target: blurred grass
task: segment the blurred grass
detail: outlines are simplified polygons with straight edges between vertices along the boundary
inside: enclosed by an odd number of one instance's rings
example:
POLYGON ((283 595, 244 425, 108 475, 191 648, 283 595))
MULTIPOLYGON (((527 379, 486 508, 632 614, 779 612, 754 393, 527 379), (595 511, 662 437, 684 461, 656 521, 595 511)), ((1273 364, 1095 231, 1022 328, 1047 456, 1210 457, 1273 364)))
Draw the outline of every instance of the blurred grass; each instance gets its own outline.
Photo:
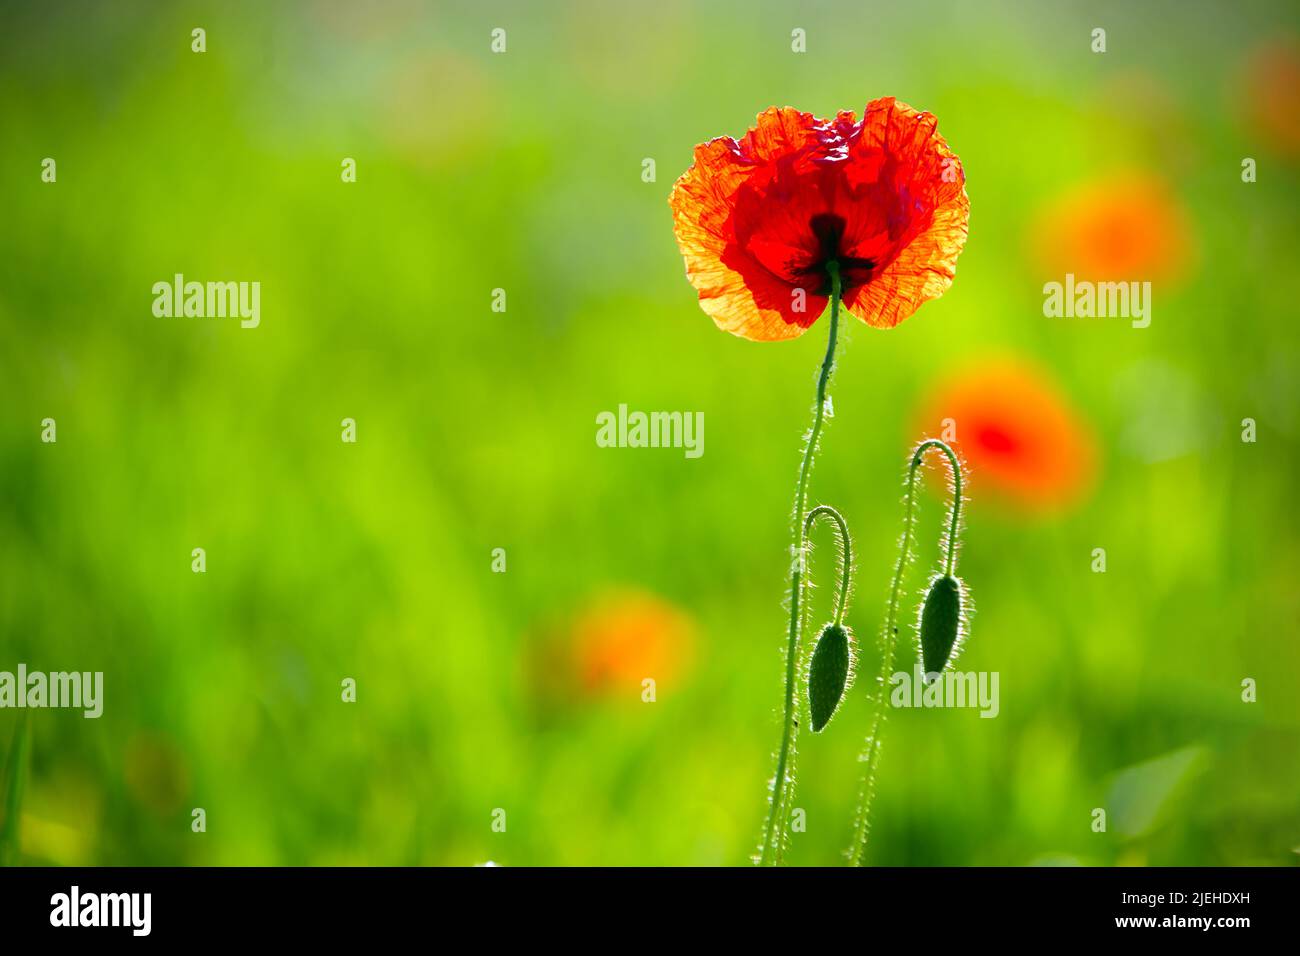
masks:
POLYGON ((28 755, 30 745, 29 724, 23 712, 16 722, 10 742, 4 767, 3 789, 4 795, 3 803, 5 814, 0 826, 0 865, 9 866, 18 861, 20 849, 20 827, 23 795, 26 783, 28 755))
MULTIPOLYGON (((1300 837, 1300 729, 1296 522, 1297 350, 1290 271, 1298 250, 1296 160, 1261 146, 1240 99, 1240 72, 1258 45, 1299 28, 1290 5, 869 5, 687 4, 239 4, 9 4, 0 38, 0 163, 6 223, 0 260, 0 668, 104 670, 105 716, 35 712, 22 851, 25 862, 124 864, 730 864, 744 861, 757 840, 777 726, 790 498, 823 329, 791 343, 758 347, 718 332, 696 305, 673 240, 665 196, 699 141, 744 130, 763 107, 787 103, 825 115, 888 94, 935 113, 968 172, 972 231, 953 290, 892 332, 850 326, 812 496, 847 513, 860 559, 850 623, 867 644, 879 629, 899 524, 902 465, 923 399, 948 373, 1009 353, 1044 366, 1099 437, 1102 475, 1090 498, 1053 517, 992 505, 973 474, 963 570, 978 608, 962 667, 1001 672, 1002 713, 899 711, 889 721, 870 856, 880 864, 1295 863, 1300 837), (1193 220, 1200 265, 1178 290, 1158 294, 1152 327, 1044 320, 1028 225, 1069 185, 1133 166, 1167 176, 1193 220), (638 685, 607 694, 570 682, 567 636, 576 616, 604 594, 630 586, 661 596, 695 621, 694 662, 643 705, 638 685), (152 317, 150 286, 175 274, 262 281, 262 327, 152 317), (705 412, 705 456, 597 449, 594 415, 619 405, 705 412), (1137 767, 1197 749, 1141 832, 1092 834, 1090 815, 1137 767), (1143 444, 1177 426, 1192 436, 1172 458, 1147 461, 1143 444), (1150 83, 1167 106, 1156 115, 1130 93, 1150 83), (1243 155, 1260 158, 1260 182, 1239 183, 1243 155), (1241 445, 1237 421, 1256 417, 1260 442, 1241 445), (357 185, 338 182, 341 157, 358 159, 357 185), (493 26, 508 28, 508 54, 488 52, 493 26), (788 52, 792 27, 808 30, 809 54, 788 52), (1087 37, 1107 25, 1109 52, 1091 55, 1087 37), (1089 572, 1090 549, 1106 545, 1108 573, 1089 572), (42 157, 58 159, 58 185, 40 183, 42 157), (1259 680, 1259 703, 1239 703, 1244 676, 1259 680), (189 52, 191 27, 206 27, 208 53, 189 52), (58 444, 38 442, 44 417, 58 419, 58 444), (339 442, 341 418, 357 419, 358 444, 339 442), (190 573, 191 548, 207 549, 208 573, 190 573), (492 288, 508 289, 508 313, 489 311, 492 288), (339 702, 343 677, 357 679, 357 704, 339 702), (208 810, 208 833, 189 831, 195 806, 208 810), (657 183, 640 181, 642 157, 657 159, 657 183), (494 547, 507 549, 508 572, 490 573, 494 547), (507 833, 490 830, 495 807, 508 811, 507 833)), ((847 842, 868 703, 861 684, 825 735, 801 741, 797 863, 835 863, 847 842)), ((931 494, 922 506, 921 548, 938 542, 943 507, 931 494)), ((814 576, 831 581, 831 548, 822 548, 814 576)))

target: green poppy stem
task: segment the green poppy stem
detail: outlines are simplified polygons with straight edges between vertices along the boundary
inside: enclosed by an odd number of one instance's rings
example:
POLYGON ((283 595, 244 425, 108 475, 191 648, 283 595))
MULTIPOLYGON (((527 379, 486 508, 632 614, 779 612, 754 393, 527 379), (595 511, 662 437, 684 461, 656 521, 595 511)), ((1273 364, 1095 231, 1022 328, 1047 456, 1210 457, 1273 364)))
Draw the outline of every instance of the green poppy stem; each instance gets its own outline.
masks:
POLYGON ((835 508, 823 504, 815 507, 808 513, 804 529, 805 540, 809 535, 817 518, 824 516, 831 518, 837 526, 841 548, 840 575, 840 586, 834 618, 834 625, 842 626, 851 582, 852 570, 852 543, 846 521, 835 508))
POLYGON ((926 452, 933 448, 940 449, 948 457, 953 479, 953 499, 948 530, 946 562, 946 575, 951 576, 955 568, 962 496, 962 475, 958 458, 950 446, 939 439, 928 439, 918 444, 911 456, 906 484, 904 529, 899 556, 891 587, 883 640, 878 694, 870 731, 859 759, 865 768, 857 808, 854 843, 849 855, 852 866, 865 866, 865 856, 870 830, 870 807, 874 792, 875 777, 881 750, 881 738, 888 708, 889 688, 898 629, 897 618, 903 575, 910 557, 915 515, 915 493, 917 473, 926 452))
POLYGON ((937 439, 928 439, 919 444, 913 454, 911 469, 914 473, 919 466, 924 453, 931 448, 936 448, 942 451, 948 459, 953 485, 953 496, 948 531, 945 561, 945 576, 952 577, 955 570, 958 546, 958 536, 963 495, 963 477, 959 461, 953 449, 946 443, 937 439))
POLYGON ((808 482, 823 423, 828 382, 832 373, 837 339, 841 283, 838 262, 832 261, 826 264, 832 287, 829 338, 818 381, 813 423, 805 448, 795 493, 794 539, 789 630, 786 658, 783 728, 759 861, 760 865, 775 865, 781 862, 787 841, 788 827, 786 808, 794 787, 797 692, 796 687, 800 641, 802 574, 804 565, 806 532, 804 524, 808 482))

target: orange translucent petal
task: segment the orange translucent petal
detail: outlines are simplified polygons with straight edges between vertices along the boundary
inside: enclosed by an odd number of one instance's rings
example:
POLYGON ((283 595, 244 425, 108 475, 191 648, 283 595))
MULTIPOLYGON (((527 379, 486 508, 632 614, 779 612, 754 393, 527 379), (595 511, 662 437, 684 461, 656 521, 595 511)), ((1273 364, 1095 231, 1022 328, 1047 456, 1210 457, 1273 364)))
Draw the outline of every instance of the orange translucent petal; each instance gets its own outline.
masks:
POLYGON ((730 138, 718 138, 696 147, 694 165, 676 182, 670 198, 677 242, 685 263, 688 278, 698 291, 701 307, 721 329, 754 341, 775 341, 799 337, 823 311, 828 299, 805 293, 802 312, 792 287, 776 278, 736 245, 731 220, 737 191, 766 160, 816 146, 815 117, 789 108, 771 108, 759 115, 756 126, 738 143, 730 138))
POLYGON ((937 130, 937 118, 898 102, 891 97, 870 102, 864 115, 863 131, 853 150, 868 152, 878 150, 894 158, 901 170, 902 186, 933 203, 933 214, 878 275, 846 295, 844 302, 850 312, 875 328, 892 328, 915 312, 924 302, 942 295, 950 286, 955 276, 957 260, 964 247, 968 232, 969 204, 961 162, 937 130))

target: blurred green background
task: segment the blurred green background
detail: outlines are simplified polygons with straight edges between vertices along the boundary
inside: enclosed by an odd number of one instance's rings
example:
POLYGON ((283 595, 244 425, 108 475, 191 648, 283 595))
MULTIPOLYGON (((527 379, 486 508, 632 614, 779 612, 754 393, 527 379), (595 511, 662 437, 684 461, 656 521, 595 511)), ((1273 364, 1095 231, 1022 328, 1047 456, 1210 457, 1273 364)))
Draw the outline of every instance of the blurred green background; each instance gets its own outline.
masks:
MULTIPOLYGON (((656 3, 5 4, 0 48, 0 669, 103 670, 104 716, 35 710, 15 859, 53 864, 744 864, 757 844, 778 732, 792 490, 826 324, 787 344, 750 344, 714 329, 684 277, 665 198, 699 141, 743 132, 765 106, 789 104, 825 116, 887 94, 934 113, 969 177, 971 236, 950 292, 889 333, 850 320, 811 498, 846 513, 860 554, 850 623, 862 640, 861 680, 825 734, 801 738, 793 864, 838 864, 848 843, 879 631, 901 518, 902 464, 944 388, 997 362, 1031 368, 1092 450, 1090 468, 1048 508, 1026 502, 973 447, 962 571, 978 606, 961 669, 1000 672, 1001 712, 896 710, 888 723, 869 858, 875 864, 1292 864, 1300 860, 1300 541, 1296 504, 1300 394, 1293 272, 1299 249, 1295 7, 1275 4, 656 3), (1097 233, 1149 252, 1153 324, 1044 318, 1042 284, 1080 266, 1044 263, 1055 243, 1100 256, 1097 233), (1180 234, 1124 235, 1080 226, 1060 204, 1134 174, 1162 185, 1180 234), (262 323, 153 317, 151 285, 181 272, 193 280, 260 280, 262 323), (597 448, 594 416, 618 408, 703 411, 706 453, 597 448), (1241 182, 1242 157, 1258 160, 1258 183, 1241 182), (342 158, 357 159, 358 182, 340 182, 342 158), (191 808, 207 810, 207 833, 191 833, 191 808), (57 444, 40 442, 43 418, 57 419, 57 444), (57 159, 57 184, 41 182, 42 158, 57 159), (490 52, 492 28, 507 30, 507 53, 490 52), (1091 831, 1093 807, 1108 809, 1108 832, 1091 831), (206 29, 207 53, 190 52, 192 28, 206 29), (194 547, 207 549, 207 573, 191 573, 194 547), (791 52, 792 29, 807 31, 807 54, 791 52), (1093 28, 1107 29, 1107 52, 1091 52, 1093 28), (1258 681, 1258 702, 1240 700, 1245 677, 1258 681), (357 443, 339 440, 345 417, 357 421, 357 443), (339 699, 345 677, 357 680, 357 703, 339 699), (1257 420, 1258 441, 1241 442, 1244 417, 1257 420), (642 677, 657 680, 657 701, 642 702, 642 677)), ((944 488, 926 484, 905 619, 936 559, 944 488)), ((821 536, 813 574, 826 585, 834 564, 821 536)), ((0 710, 0 745, 7 753, 19 716, 0 710)))

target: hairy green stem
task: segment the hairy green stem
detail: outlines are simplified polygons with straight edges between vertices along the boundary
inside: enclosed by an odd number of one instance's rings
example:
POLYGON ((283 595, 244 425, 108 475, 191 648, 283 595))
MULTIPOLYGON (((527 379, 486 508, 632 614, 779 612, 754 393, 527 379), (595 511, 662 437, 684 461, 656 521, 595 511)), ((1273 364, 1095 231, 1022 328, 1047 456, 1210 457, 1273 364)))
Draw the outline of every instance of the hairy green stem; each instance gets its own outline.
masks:
POLYGON ((908 470, 905 499, 904 531, 890 592, 882 648, 879 688, 870 731, 858 761, 865 765, 856 814, 854 843, 849 854, 852 865, 864 866, 870 827, 870 806, 874 793, 875 776, 881 749, 881 738, 888 708, 889 688, 898 629, 897 618, 903 577, 910 555, 915 515, 915 492, 917 472, 927 451, 933 448, 940 449, 948 459, 953 479, 953 501, 948 528, 945 574, 951 576, 955 568, 962 493, 962 476, 958 458, 950 446, 939 439, 927 439, 918 444, 912 453, 908 470))
POLYGON ((759 860, 760 865, 775 865, 781 861, 787 837, 786 805, 793 787, 795 753, 794 742, 797 721, 795 715, 797 705, 796 678, 798 668, 802 577, 805 535, 804 521, 808 482, 823 422, 827 388, 833 367, 837 339, 841 280, 837 261, 826 265, 832 284, 830 325, 826 352, 819 373, 813 423, 804 452, 795 493, 794 538, 790 616, 786 660, 783 726, 769 808, 759 860))
POLYGON ((913 473, 919 466, 924 453, 931 448, 937 448, 945 454, 949 463, 953 485, 953 499, 951 508, 946 549, 945 575, 951 577, 955 571, 958 536, 963 495, 963 478, 959 461, 953 449, 946 443, 937 439, 928 439, 919 444, 913 454, 911 469, 913 473))
POLYGON ((844 614, 846 609, 852 574, 852 544, 846 521, 835 508, 823 504, 815 507, 808 513, 804 528, 804 536, 806 540, 817 518, 824 516, 831 518, 838 528, 841 551, 840 574, 840 588, 837 600, 834 622, 837 626, 842 626, 844 614))

